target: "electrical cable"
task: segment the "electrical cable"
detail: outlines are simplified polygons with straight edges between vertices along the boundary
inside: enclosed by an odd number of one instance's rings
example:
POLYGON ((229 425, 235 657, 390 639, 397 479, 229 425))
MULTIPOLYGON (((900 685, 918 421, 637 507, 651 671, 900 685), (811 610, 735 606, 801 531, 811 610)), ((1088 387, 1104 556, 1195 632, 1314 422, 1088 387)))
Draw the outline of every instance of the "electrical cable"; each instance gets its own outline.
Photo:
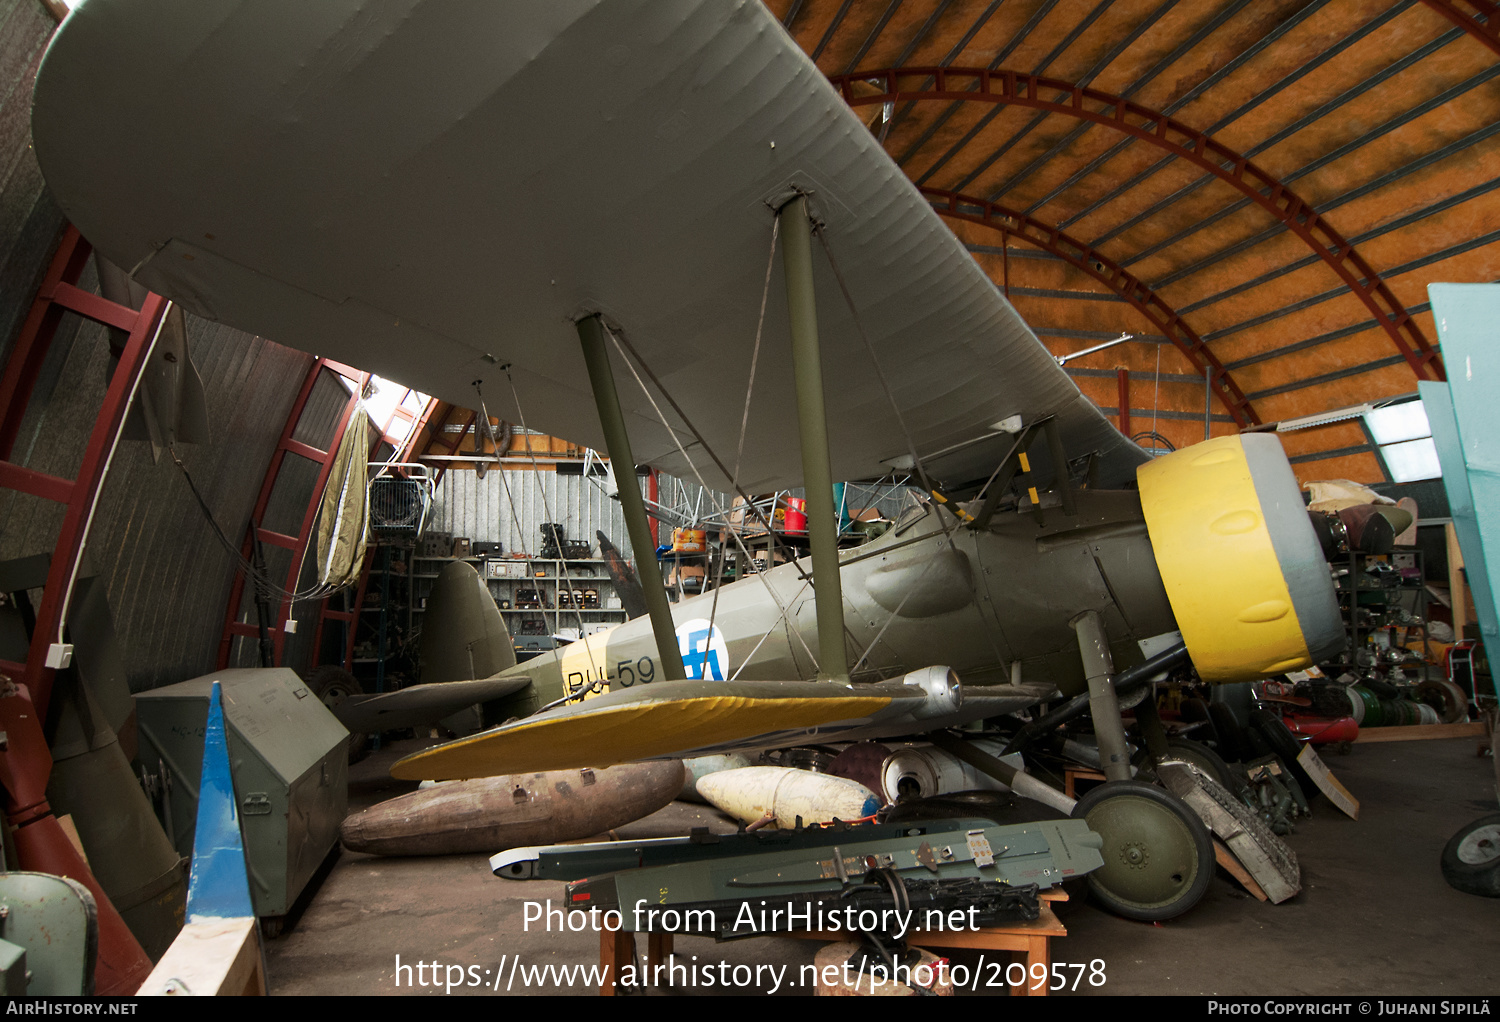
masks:
MULTIPOLYGON (((351 586, 353 582, 330 586, 321 583, 303 591, 289 591, 271 580, 269 576, 261 573, 222 530, 173 444, 168 442, 167 449, 171 458, 182 474, 200 510, 210 526, 215 539, 232 557, 236 571, 250 579, 257 593, 266 599, 274 598, 279 603, 292 603, 325 598, 351 586)), ((303 547, 304 562, 307 555, 307 546, 303 547)))

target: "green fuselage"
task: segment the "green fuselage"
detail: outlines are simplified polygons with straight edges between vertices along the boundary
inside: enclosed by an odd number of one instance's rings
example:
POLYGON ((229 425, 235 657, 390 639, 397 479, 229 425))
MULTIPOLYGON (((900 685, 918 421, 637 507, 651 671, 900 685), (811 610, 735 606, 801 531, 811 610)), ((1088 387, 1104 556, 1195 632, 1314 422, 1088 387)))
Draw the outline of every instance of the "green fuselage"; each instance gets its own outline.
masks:
MULTIPOLYGON (((840 554, 846 657, 855 681, 883 679, 937 664, 952 667, 966 685, 1008 683, 1016 661, 1022 682, 1056 686, 1068 695, 1085 689, 1072 618, 1088 609, 1100 613, 1118 669, 1143 660, 1137 642, 1176 629, 1135 492, 1079 491, 1076 515, 1046 506, 1041 524, 1033 510, 1001 512, 980 532, 955 523, 949 512, 932 507, 913 513, 881 537, 840 554)), ((817 625, 808 560, 784 564, 673 605, 672 614, 689 677, 753 680, 809 680, 816 677, 817 625)), ((527 675, 534 683, 502 707, 506 716, 524 716, 563 696, 590 687, 618 690, 663 679, 650 621, 640 618, 528 661, 505 672, 527 675)))

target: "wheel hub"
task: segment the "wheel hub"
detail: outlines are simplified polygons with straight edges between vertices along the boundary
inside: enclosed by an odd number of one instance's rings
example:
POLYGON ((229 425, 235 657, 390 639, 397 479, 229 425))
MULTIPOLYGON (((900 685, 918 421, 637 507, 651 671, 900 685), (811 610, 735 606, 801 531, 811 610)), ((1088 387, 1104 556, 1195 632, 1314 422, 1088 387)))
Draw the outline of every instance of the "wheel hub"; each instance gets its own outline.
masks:
POLYGON ((1139 918, 1148 918, 1159 910, 1172 911, 1186 897, 1188 906, 1197 899, 1189 894, 1212 866, 1205 866, 1188 823, 1170 807, 1134 791, 1119 793, 1093 806, 1086 814, 1091 827, 1102 835, 1111 851, 1103 868, 1090 875, 1090 887, 1106 892, 1113 906, 1139 918))
POLYGON ((1500 857, 1500 825, 1493 825, 1477 829, 1466 836, 1459 846, 1457 854, 1460 860, 1467 865, 1480 866, 1490 864, 1500 857))

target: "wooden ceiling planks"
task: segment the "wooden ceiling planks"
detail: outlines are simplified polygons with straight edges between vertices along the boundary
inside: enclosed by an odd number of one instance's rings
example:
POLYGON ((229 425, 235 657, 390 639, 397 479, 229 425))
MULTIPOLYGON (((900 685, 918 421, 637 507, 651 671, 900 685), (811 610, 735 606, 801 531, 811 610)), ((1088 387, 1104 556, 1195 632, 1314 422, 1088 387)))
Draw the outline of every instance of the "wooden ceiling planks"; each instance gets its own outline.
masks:
MULTIPOLYGON (((900 66, 994 67, 1099 88, 1169 115, 1248 157, 1306 201, 1363 257, 1419 332, 1435 344, 1426 295, 1427 282, 1500 280, 1500 58, 1481 37, 1485 27, 1449 21, 1439 0, 1313 0, 1181 2, 1170 0, 767 0, 827 75, 900 66)), ((1415 391, 1416 374, 1351 285, 1276 216, 1204 169, 1105 126, 1015 105, 927 100, 897 104, 884 144, 915 182, 995 200, 1067 231, 1143 280, 1201 334, 1264 418, 1287 418, 1415 391)), ((1009 282, 1013 302, 1056 355, 1080 349, 1119 330, 1160 337, 1159 329, 1085 273, 990 230, 949 221, 997 285, 1009 282)), ((1130 370, 1133 428, 1158 411, 1157 430, 1180 444, 1203 438, 1204 387, 1185 357, 1169 345, 1147 340, 1079 360, 1073 377, 1085 394, 1108 411, 1119 403, 1115 368, 1130 370)), ((1326 427, 1288 436, 1300 476, 1317 477, 1329 470, 1381 478, 1374 455, 1342 453, 1365 442, 1346 428, 1326 427)))

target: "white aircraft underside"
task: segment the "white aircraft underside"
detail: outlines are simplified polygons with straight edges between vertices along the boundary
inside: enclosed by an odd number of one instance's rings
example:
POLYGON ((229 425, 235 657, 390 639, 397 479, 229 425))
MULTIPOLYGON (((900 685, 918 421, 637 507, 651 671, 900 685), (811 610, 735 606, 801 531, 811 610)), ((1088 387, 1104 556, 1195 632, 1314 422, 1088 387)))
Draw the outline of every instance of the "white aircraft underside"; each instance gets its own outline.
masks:
MULTIPOLYGON (((101 251, 143 283, 202 315, 399 380, 463 406, 476 407, 475 379, 492 414, 598 447, 602 440, 573 321, 596 311, 623 330, 710 443, 732 461, 770 251, 773 210, 800 189, 807 192, 921 454, 992 436, 934 463, 937 474, 955 483, 987 475, 1011 439, 991 428, 1005 418, 1057 415, 1068 453, 1101 452, 1100 485, 1120 485, 1145 458, 1084 398, 968 253, 759 0, 630 0, 456 4, 444 2, 267 4, 258 0, 83 0, 55 36, 36 84, 33 130, 39 162, 64 212, 101 251), (500 366, 511 363, 520 409, 500 366)), ((908 449, 826 258, 814 255, 834 478, 879 477, 908 449)), ((793 484, 801 477, 779 255, 773 274, 740 484, 751 492, 793 484)), ((691 479, 676 444, 616 354, 616 373, 637 460, 691 479)), ((675 418, 672 425, 711 485, 726 485, 675 418)))

